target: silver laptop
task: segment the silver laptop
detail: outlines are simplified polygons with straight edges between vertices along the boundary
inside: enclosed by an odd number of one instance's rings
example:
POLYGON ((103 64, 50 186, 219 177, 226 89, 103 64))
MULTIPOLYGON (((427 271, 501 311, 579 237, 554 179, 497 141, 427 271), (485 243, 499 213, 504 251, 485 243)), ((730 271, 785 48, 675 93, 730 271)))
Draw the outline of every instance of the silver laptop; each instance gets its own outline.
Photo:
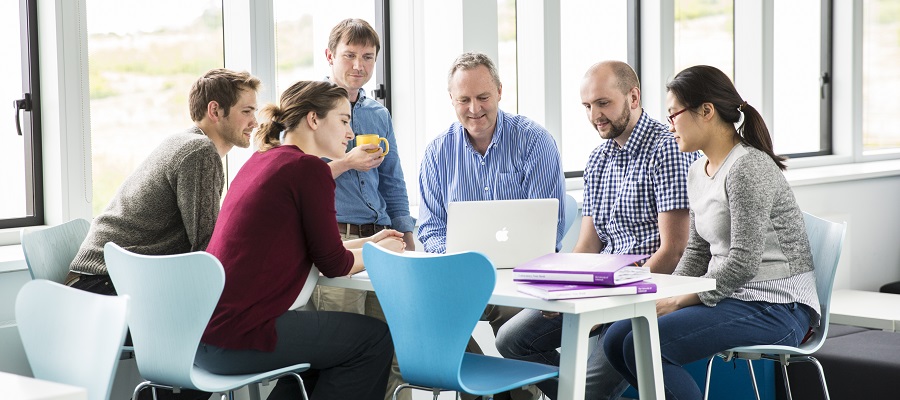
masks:
POLYGON ((448 206, 446 252, 478 251, 486 255, 498 269, 508 269, 532 259, 555 251, 558 219, 558 199, 527 199, 515 200, 450 202, 448 206))

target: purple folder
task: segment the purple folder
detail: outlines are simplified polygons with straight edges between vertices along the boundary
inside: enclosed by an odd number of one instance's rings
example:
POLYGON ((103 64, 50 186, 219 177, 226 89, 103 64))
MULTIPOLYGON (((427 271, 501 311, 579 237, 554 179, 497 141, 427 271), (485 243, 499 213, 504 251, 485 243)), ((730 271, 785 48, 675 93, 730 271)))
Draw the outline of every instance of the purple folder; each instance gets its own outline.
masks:
POLYGON ((612 254, 570 253, 550 253, 527 262, 513 269, 513 279, 517 281, 582 284, 605 285, 611 286, 640 281, 650 278, 650 269, 637 266, 638 262, 650 256, 646 255, 612 254))
POLYGON ((517 290, 521 292, 547 300, 551 300, 581 298, 635 294, 650 293, 654 293, 658 290, 656 284, 647 280, 615 286, 605 286, 573 284, 539 283, 532 283, 526 282, 517 284, 517 290))

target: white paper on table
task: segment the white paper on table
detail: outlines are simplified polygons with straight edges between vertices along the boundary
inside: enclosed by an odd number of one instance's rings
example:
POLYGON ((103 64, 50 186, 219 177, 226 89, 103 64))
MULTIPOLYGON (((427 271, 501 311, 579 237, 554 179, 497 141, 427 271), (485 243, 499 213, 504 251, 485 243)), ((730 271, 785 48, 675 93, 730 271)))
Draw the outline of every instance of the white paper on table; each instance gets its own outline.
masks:
POLYGON ((354 274, 349 277, 352 279, 356 279, 369 280, 368 272, 365 270, 361 271, 361 272, 354 274))

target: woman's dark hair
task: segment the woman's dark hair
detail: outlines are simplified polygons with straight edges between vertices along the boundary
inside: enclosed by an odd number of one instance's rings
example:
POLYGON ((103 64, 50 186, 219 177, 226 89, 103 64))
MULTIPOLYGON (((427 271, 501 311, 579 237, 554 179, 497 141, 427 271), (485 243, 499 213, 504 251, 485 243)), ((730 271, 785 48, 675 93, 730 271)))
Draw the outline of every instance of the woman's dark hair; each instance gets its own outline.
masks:
POLYGON ((734 124, 739 121, 742 111, 744 115, 744 122, 737 130, 742 142, 748 144, 769 155, 780 169, 785 170, 784 157, 774 154, 772 140, 764 120, 758 111, 741 98, 730 79, 720 70, 711 66, 699 65, 687 68, 678 73, 672 81, 668 83, 666 87, 682 105, 691 110, 695 109, 706 103, 711 103, 724 121, 734 124))
POLYGON ((283 131, 289 131, 293 129, 304 120, 309 112, 313 112, 323 119, 328 112, 336 108, 340 99, 348 99, 348 94, 346 90, 328 81, 299 81, 285 90, 282 94, 278 105, 268 104, 261 111, 261 115, 266 121, 260 125, 254 136, 254 141, 258 148, 258 151, 263 152, 280 145, 279 135, 283 131))

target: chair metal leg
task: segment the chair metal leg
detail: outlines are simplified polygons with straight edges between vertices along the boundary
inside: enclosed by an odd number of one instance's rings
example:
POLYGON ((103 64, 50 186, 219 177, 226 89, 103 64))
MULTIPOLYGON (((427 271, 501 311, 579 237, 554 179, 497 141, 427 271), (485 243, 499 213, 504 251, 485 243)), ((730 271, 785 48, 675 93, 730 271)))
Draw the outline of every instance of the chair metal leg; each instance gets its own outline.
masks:
POLYGON ((398 393, 403 389, 406 388, 411 388, 411 386, 407 384, 404 383, 396 387, 392 396, 392 400, 397 400, 398 393))
POLYGON ((761 399, 758 387, 756 380, 755 373, 752 363, 753 362, 749 359, 746 360, 747 363, 751 381, 754 391, 757 400, 761 400, 761 399))
POLYGON ((704 395, 703 400, 708 400, 709 392, 711 377, 711 373, 713 362, 716 357, 715 355, 708 360, 707 364, 706 379, 705 384, 704 395))
MULTIPOLYGON (((297 373, 289 373, 289 375, 293 376, 298 382, 302 399, 304 400, 308 400, 308 397, 306 392, 304 383, 302 377, 297 373)), ((257 396, 259 396, 258 388, 255 384, 257 392, 257 396)))
POLYGON ((781 363, 780 363, 782 371, 784 387, 785 387, 785 392, 787 400, 792 400, 792 396, 791 392, 789 379, 787 369, 787 364, 783 362, 781 363))
POLYGON ((823 368, 819 361, 815 357, 808 356, 804 358, 806 358, 815 365, 818 370, 820 380, 824 394, 826 400, 830 400, 830 397, 827 386, 823 368))
MULTIPOLYGON (((436 400, 441 392, 449 391, 451 390, 438 388, 420 386, 414 385, 407 383, 403 383, 396 387, 392 396, 392 400, 397 400, 398 395, 401 390, 409 388, 410 389, 416 389, 425 391, 429 391, 433 393, 433 398, 436 400)), ((459 393, 456 393, 457 400, 459 399, 459 393)))
POLYGON ((787 371, 787 363, 792 362, 808 362, 813 364, 817 369, 825 400, 830 400, 830 394, 829 394, 823 368, 819 361, 815 357, 809 356, 796 356, 787 359, 785 363, 782 363, 782 370, 787 398, 787 400, 792 400, 792 398, 789 386, 789 381, 787 371))
POLYGON ((135 387, 132 397, 133 400, 137 400, 140 392, 149 386, 149 381, 145 381, 140 383, 135 387))

